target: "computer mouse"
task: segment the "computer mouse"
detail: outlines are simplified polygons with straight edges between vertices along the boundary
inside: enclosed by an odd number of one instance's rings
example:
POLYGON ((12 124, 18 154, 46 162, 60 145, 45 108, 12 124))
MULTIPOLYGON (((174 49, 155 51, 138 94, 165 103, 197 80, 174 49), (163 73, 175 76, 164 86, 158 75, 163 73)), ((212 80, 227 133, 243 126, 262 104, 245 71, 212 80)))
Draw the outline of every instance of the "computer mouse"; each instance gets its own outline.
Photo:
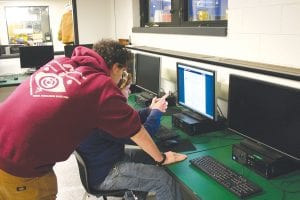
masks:
POLYGON ((173 147, 179 144, 179 141, 174 139, 168 139, 170 140, 165 140, 163 143, 163 145, 166 147, 170 147, 168 148, 173 147))

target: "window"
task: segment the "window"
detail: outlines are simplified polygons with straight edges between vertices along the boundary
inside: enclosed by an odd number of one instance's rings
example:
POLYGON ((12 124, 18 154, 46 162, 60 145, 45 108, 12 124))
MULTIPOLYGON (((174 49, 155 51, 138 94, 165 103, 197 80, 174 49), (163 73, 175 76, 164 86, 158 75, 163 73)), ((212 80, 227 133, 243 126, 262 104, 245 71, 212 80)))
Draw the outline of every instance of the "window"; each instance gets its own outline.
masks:
MULTIPOLYGON (((211 30, 221 31, 224 33, 214 33, 206 29, 206 33, 203 35, 218 35, 223 36, 227 35, 226 28, 227 30, 227 18, 228 0, 140 0, 140 17, 141 19, 140 28, 148 28, 155 27, 158 33, 160 29, 157 27, 174 27, 173 30, 178 30, 183 34, 198 34, 196 33, 188 33, 184 31, 193 29, 177 29, 180 28, 195 27, 194 31, 204 30, 203 27, 207 28, 211 28, 211 30)), ((146 31, 149 30, 155 30, 153 29, 141 29, 146 31)), ((140 32, 136 29, 133 29, 134 32, 140 32)))
POLYGON ((52 43, 50 28, 49 15, 48 6, 21 6, 19 7, 5 7, 5 12, 6 16, 8 37, 9 44, 18 44, 34 46, 37 45, 43 45, 49 42, 52 43))
POLYGON ((224 25, 223 21, 227 21, 227 10, 228 4, 227 0, 187 0, 186 2, 188 3, 185 7, 187 11, 185 15, 184 16, 184 21, 193 22, 198 22, 201 26, 201 23, 206 25, 209 26, 215 26, 224 25), (205 22, 207 23, 202 23, 205 22))
POLYGON ((155 0, 150 0, 149 3, 149 22, 155 23, 166 22, 171 22, 171 11, 172 13, 171 4, 171 0, 159 0, 161 1, 155 0))

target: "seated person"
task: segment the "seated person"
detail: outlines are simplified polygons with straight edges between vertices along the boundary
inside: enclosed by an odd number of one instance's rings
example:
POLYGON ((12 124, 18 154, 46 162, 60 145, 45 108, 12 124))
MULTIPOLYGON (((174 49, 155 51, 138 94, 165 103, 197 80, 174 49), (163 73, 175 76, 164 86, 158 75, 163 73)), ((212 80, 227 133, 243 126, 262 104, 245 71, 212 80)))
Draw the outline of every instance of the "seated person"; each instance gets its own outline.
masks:
MULTIPOLYGON (((85 140, 80 144, 77 150, 83 157, 87 164, 89 183, 94 189, 107 190, 111 190, 126 189, 138 191, 145 191, 155 193, 157 200, 165 200, 182 199, 181 191, 180 191, 178 183, 165 171, 163 167, 156 166, 154 160, 143 151, 144 150, 133 148, 125 148, 125 144, 131 143, 129 139, 114 138, 109 134, 97 129, 85 140)), ((167 105, 158 99, 157 98, 153 98, 151 105, 147 108, 140 110, 139 114, 144 126, 152 137, 157 131, 160 125, 160 119, 167 105)), ((118 85, 125 97, 128 97, 130 93, 131 76, 129 73, 126 79, 122 79, 118 85)))

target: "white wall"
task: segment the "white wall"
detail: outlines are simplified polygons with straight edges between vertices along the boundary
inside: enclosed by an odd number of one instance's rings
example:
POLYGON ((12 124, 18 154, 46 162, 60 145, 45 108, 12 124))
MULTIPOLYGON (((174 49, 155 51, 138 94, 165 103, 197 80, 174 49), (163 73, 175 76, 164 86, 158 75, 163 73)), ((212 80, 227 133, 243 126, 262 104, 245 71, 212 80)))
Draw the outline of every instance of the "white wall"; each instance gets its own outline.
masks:
POLYGON ((0 75, 16 74, 20 73, 25 72, 25 70, 20 68, 20 59, 18 58, 12 58, 8 59, 0 59, 0 75))
POLYGON ((135 19, 133 18, 132 5, 132 1, 130 0, 119 0, 115 1, 115 10, 116 8, 115 17, 116 35, 116 39, 122 38, 125 39, 129 39, 129 38, 131 34, 131 30, 133 26, 133 20, 130 20, 131 19, 135 19), (129 20, 125 20, 128 19, 130 19, 129 20))
MULTIPOLYGON (((22 74, 28 71, 28 68, 21 68, 20 65, 20 59, 18 58, 10 58, 6 59, 0 59, 0 76, 3 75, 21 74, 22 74)), ((56 58, 64 55, 55 55, 55 59, 56 58)))
POLYGON ((55 52, 56 51, 63 51, 63 45, 57 38, 59 27, 61 19, 62 16, 65 11, 65 5, 67 4, 68 0, 47 0, 43 1, 35 0, 27 1, 0 1, 0 44, 8 44, 8 39, 6 23, 5 12, 4 6, 49 6, 49 17, 53 43, 55 52))
POLYGON ((115 30, 114 1, 100 0, 76 0, 77 8, 78 27, 79 39, 79 44, 93 43, 103 38, 110 38, 115 39, 115 30))
MULTIPOLYGON (((199 36, 167 34, 132 33, 130 29, 124 28, 123 32, 127 31, 131 36, 132 44, 138 46, 146 46, 179 51, 237 59, 284 66, 300 69, 300 24, 298 21, 300 18, 300 0, 233 0, 229 1, 228 22, 228 35, 225 37, 199 36)), ((131 23, 138 27, 139 20, 138 17, 139 9, 137 0, 116 0, 116 2, 126 2, 127 5, 132 5, 122 19, 124 21, 117 23, 131 23), (130 20, 133 22, 128 22, 130 20)), ((163 68, 167 68, 169 72, 176 69, 174 64, 165 64, 164 59, 162 62, 163 68)), ((174 81, 175 71, 172 73, 162 73, 165 79, 174 81)), ((125 9, 119 7, 116 10, 125 9)))
POLYGON ((159 34, 154 34, 132 33, 132 41, 133 45, 142 45, 187 52, 244 60, 279 65, 297 68, 300 68, 300 25, 299 21, 300 17, 300 0, 229 0, 228 23, 228 37, 193 36, 185 35, 159 34))
POLYGON ((132 0, 84 0, 86 1, 76 0, 77 8, 78 25, 79 39, 79 43, 93 43, 103 38, 120 39, 128 39, 131 35, 131 31, 134 22, 139 24, 139 19, 137 22, 137 13, 132 11, 137 7, 138 0, 134 5, 132 0))
MULTIPOLYGON (((300 26, 297 20, 300 19, 300 0, 235 0, 229 1, 228 23, 228 33, 227 37, 196 36, 164 34, 154 34, 132 33, 131 28, 139 24, 139 9, 138 0, 89 0, 81 1, 77 0, 77 6, 79 37, 79 43, 93 43, 98 40, 104 38, 111 38, 115 39, 131 37, 132 44, 139 46, 144 45, 152 47, 223 57, 273 64, 292 67, 300 70, 300 26)), ((177 61, 190 63, 190 61, 182 60, 164 56, 162 59, 162 84, 165 90, 175 91, 176 81, 175 67, 177 61)), ((217 69, 218 75, 218 94, 222 99, 227 99, 227 94, 229 78, 229 73, 241 73, 240 71, 230 70, 224 68, 207 66, 205 67, 217 69)), ((279 82, 300 88, 300 83, 296 81, 283 80, 279 82)), ((247 76, 252 76, 259 77, 259 75, 251 73, 246 73, 247 76)), ((202 66, 201 63, 191 62, 196 66, 202 66)), ((271 76, 266 78, 273 80, 271 76)))
MULTIPOLYGON (((171 50, 229 58, 277 65, 290 67, 298 69, 300 75, 300 23, 298 22, 300 18, 300 0, 229 0, 228 23, 228 35, 224 37, 200 36, 165 34, 132 33, 126 26, 122 30, 123 35, 126 31, 130 34, 132 44, 136 46, 146 46, 171 50)), ((220 101, 223 99, 227 100, 228 95, 229 73, 239 74, 298 88, 300 89, 300 82, 258 74, 214 66, 191 61, 178 59, 171 57, 162 56, 161 62, 162 68, 162 88, 166 91, 176 92, 176 62, 181 62, 200 67, 209 68, 217 71, 217 95, 220 101)), ((128 5, 122 19, 117 19, 117 24, 128 23, 139 27, 139 11, 138 0, 116 0, 116 7, 122 2, 128 5)), ((226 116, 227 103, 219 102, 222 106, 222 109, 226 116)), ((119 7, 116 10, 125 9, 119 7)), ((133 51, 136 53, 143 53, 138 51, 133 51)))

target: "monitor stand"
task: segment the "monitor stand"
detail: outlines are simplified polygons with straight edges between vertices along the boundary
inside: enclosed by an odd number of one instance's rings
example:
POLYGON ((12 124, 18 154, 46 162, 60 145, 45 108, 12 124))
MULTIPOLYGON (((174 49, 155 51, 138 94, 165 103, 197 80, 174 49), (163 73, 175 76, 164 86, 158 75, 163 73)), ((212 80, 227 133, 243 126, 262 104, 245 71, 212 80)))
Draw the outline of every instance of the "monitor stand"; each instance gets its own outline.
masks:
POLYGON ((191 117, 197 120, 201 121, 206 120, 211 120, 206 117, 197 113, 193 112, 189 110, 183 110, 182 113, 191 117))
POLYGON ((253 170, 260 175, 269 178, 273 178, 293 171, 300 168, 299 163, 285 155, 266 146, 246 139, 241 142, 232 146, 232 159, 239 163, 244 165, 253 170))

